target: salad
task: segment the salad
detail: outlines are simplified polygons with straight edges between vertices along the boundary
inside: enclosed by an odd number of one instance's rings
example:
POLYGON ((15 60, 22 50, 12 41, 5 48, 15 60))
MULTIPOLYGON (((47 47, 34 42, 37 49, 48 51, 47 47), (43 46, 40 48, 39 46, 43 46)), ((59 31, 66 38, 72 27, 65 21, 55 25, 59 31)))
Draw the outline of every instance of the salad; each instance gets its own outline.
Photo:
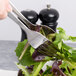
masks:
POLYGON ((48 38, 52 44, 51 43, 51 47, 48 42, 46 46, 46 43, 43 48, 47 47, 49 49, 42 50, 40 51, 37 49, 32 48, 30 44, 29 46, 28 40, 26 38, 23 42, 19 42, 19 43, 15 51, 19 61, 20 62, 16 63, 17 67, 20 69, 18 75, 19 76, 76 76, 76 49, 73 47, 71 47, 65 44, 64 41, 69 41, 69 40, 73 42, 75 42, 76 41, 76 37, 74 37, 66 35, 66 34, 65 30, 60 27, 58 28, 57 29, 58 32, 54 33, 49 33, 47 34, 45 30, 43 28, 39 27, 38 29, 37 27, 37 30, 48 38), (49 61, 53 61, 53 64, 51 65, 47 65, 47 66, 46 70, 42 69, 46 62, 47 63, 49 61))

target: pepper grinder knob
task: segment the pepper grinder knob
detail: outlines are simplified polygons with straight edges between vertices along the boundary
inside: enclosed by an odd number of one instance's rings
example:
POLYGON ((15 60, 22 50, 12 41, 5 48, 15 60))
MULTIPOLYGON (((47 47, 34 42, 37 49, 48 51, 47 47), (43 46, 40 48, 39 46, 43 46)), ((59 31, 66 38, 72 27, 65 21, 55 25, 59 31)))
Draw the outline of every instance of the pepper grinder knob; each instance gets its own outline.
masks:
POLYGON ((32 23, 35 24, 37 22, 38 18, 38 14, 33 10, 23 10, 25 11, 21 11, 21 12, 24 16, 25 17, 32 23))
POLYGON ((57 21, 59 17, 59 12, 55 9, 51 8, 51 6, 52 5, 48 4, 46 9, 41 10, 39 14, 39 17, 42 22, 41 24, 46 25, 53 29, 55 31, 56 31, 56 27, 58 23, 57 22, 57 21))

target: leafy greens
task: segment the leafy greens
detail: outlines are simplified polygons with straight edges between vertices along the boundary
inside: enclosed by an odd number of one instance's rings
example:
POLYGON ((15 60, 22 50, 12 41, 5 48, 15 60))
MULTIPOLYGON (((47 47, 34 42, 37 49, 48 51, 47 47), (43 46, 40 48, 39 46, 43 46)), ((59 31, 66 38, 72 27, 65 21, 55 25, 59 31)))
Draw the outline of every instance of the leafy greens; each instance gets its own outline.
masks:
MULTIPOLYGON (((47 52, 46 50, 45 53, 47 53, 49 51, 50 51, 49 53, 50 54, 45 54, 44 55, 44 50, 42 53, 41 52, 37 51, 40 53, 41 53, 41 54, 40 55, 44 56, 41 61, 35 61, 32 57, 32 56, 36 50, 34 49, 28 44, 28 47, 27 44, 28 43, 27 39, 22 42, 19 42, 19 43, 15 51, 19 61, 18 65, 17 63, 18 68, 22 70, 23 73, 21 73, 25 76, 59 76, 60 74, 58 73, 59 71, 63 71, 61 73, 63 72, 64 74, 61 75, 63 76, 75 76, 76 74, 76 49, 65 44, 64 41, 68 41, 69 40, 73 42, 74 42, 76 41, 76 37, 74 37, 66 35, 66 32, 60 27, 56 29, 59 31, 56 33, 51 33, 47 35, 46 34, 44 30, 42 29, 39 31, 44 35, 51 41, 53 45, 51 46, 47 45, 50 47, 52 47, 50 48, 54 50, 51 50, 51 51, 48 49, 47 48, 47 52), (59 61, 57 60, 61 60, 63 62, 59 65, 60 64, 55 65, 60 69, 58 72, 55 68, 53 69, 56 70, 56 72, 52 71, 53 65, 51 67, 51 65, 47 67, 47 69, 41 73, 39 72, 43 69, 42 68, 47 61, 51 61, 50 60, 57 62, 59 61), (30 73, 29 71, 25 66, 31 67, 29 66, 33 65, 32 69, 33 69, 30 73), (54 74, 57 72, 57 74, 57 75, 54 74), (20 59, 19 59, 20 57, 22 58, 20 59), (56 48, 56 52, 55 50, 56 48), (20 56, 22 55, 22 57, 20 56), (23 56, 22 54, 23 53, 23 56)), ((39 58, 42 57, 38 55, 37 57, 39 58)))

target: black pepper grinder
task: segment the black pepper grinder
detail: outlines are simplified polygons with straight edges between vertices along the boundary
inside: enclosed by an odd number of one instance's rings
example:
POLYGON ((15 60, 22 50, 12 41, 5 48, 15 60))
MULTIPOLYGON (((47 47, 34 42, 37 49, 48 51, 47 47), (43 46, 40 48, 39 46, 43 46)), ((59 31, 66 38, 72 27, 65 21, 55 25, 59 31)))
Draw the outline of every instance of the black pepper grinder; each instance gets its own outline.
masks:
MULTIPOLYGON (((25 10, 23 11, 20 12, 25 16, 23 17, 26 17, 31 23, 36 24, 36 23, 38 19, 38 14, 33 10, 25 10)), ((24 41, 24 39, 27 39, 27 36, 25 32, 21 29, 22 31, 21 41, 24 41)), ((24 23, 24 22, 23 21, 23 23, 24 23)))
POLYGON ((56 30, 56 28, 58 24, 57 21, 59 17, 59 14, 57 10, 55 9, 53 9, 49 6, 51 5, 47 5, 47 9, 44 9, 40 11, 39 16, 39 17, 42 22, 41 24, 46 25, 53 29, 55 32, 56 30))

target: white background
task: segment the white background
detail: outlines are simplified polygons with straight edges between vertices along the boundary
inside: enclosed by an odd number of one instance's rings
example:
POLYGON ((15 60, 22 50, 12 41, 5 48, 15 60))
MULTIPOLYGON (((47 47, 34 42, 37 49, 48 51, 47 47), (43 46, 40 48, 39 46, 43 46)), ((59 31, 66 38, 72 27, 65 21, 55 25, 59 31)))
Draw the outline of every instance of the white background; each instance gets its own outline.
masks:
MULTIPOLYGON (((19 11, 23 10, 30 9, 34 10, 39 13, 40 10, 44 8, 46 8, 46 4, 51 4, 51 7, 57 9, 59 11, 60 15, 60 17, 58 21, 58 28, 59 26, 64 28, 65 29, 67 34, 74 36, 76 36, 76 0, 11 0, 15 6, 19 9, 19 11)), ((13 22, 13 21, 8 18, 4 19, 6 20, 1 20, 0 23, 0 40, 12 40, 19 41, 21 38, 21 31, 18 25, 13 22)))

